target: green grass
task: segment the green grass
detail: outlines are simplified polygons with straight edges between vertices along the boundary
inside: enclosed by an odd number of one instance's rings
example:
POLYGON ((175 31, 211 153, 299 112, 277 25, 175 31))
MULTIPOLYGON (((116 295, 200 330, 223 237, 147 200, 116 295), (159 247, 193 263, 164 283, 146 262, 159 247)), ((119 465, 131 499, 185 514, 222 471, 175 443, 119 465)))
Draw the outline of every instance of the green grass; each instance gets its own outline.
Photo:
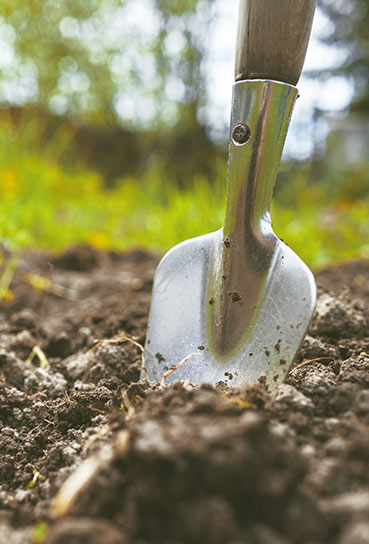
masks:
MULTIPOLYGON (((98 174, 81 169, 73 173, 64 171, 58 163, 58 145, 66 145, 57 138, 41 148, 33 144, 32 131, 29 127, 16 133, 10 125, 5 124, 0 129, 0 239, 16 251, 28 247, 60 249, 77 242, 88 242, 101 248, 122 250, 132 247, 142 247, 163 252, 182 240, 218 229, 223 221, 226 180, 226 164, 220 162, 216 181, 211 184, 204 178, 195 179, 186 190, 179 192, 161 172, 153 170, 142 179, 122 179, 113 190, 105 190, 103 181, 98 174)), ((299 254, 309 265, 315 268, 334 262, 360 257, 369 257, 369 171, 367 163, 354 165, 345 172, 332 172, 314 185, 308 183, 307 167, 292 171, 290 179, 279 188, 273 204, 272 216, 275 232, 299 254)))

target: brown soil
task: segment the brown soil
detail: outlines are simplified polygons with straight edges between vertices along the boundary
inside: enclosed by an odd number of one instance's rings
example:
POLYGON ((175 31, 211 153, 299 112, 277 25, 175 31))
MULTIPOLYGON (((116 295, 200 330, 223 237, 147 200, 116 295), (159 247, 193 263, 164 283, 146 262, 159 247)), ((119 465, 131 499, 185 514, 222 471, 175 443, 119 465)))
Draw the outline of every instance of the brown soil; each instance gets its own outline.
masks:
POLYGON ((319 297, 316 314, 298 357, 297 364, 273 400, 261 385, 240 389, 192 385, 152 386, 139 380, 152 277, 158 258, 136 250, 123 255, 102 253, 81 245, 57 257, 35 253, 24 255, 12 286, 14 299, 0 309, 0 543, 23 544, 42 541, 43 529, 48 528, 47 544, 147 544, 151 543, 274 544, 369 544, 369 263, 360 261, 318 273, 319 297), (40 348, 31 361, 26 361, 35 345, 40 348), (39 282, 39 275, 51 281, 39 282))

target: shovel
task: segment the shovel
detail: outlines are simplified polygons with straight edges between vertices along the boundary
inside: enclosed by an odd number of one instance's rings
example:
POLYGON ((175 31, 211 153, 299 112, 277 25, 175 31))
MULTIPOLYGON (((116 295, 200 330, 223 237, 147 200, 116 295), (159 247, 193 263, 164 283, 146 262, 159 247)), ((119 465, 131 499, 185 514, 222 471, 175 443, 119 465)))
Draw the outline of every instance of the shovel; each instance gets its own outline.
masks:
POLYGON ((227 197, 224 227, 218 231, 182 242, 169 251, 161 261, 155 275, 144 359, 147 376, 151 381, 168 381, 187 380, 195 384, 224 382, 229 385, 239 386, 260 381, 272 392, 285 378, 306 332, 315 306, 316 288, 312 273, 297 255, 273 233, 270 216, 270 208, 274 184, 293 107, 298 94, 296 87, 303 65, 315 8, 316 0, 240 0, 236 53, 236 74, 232 100, 227 197))

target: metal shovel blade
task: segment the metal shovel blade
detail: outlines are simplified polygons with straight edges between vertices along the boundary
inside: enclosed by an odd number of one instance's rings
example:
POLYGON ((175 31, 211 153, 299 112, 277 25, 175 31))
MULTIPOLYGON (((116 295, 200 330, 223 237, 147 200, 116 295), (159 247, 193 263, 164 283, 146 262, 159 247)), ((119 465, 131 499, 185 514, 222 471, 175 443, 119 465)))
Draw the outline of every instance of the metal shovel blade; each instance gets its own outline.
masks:
POLYGON ((292 85, 266 80, 248 80, 235 83, 233 95, 226 213, 224 227, 219 231, 183 242, 172 249, 165 255, 156 271, 145 351, 145 369, 150 380, 159 381, 165 377, 166 381, 187 380, 195 384, 225 382, 229 385, 239 386, 262 380, 271 391, 284 380, 307 329, 315 306, 316 288, 312 273, 296 254, 273 233, 270 218, 270 207, 273 188, 294 103, 297 96, 297 89, 292 85))

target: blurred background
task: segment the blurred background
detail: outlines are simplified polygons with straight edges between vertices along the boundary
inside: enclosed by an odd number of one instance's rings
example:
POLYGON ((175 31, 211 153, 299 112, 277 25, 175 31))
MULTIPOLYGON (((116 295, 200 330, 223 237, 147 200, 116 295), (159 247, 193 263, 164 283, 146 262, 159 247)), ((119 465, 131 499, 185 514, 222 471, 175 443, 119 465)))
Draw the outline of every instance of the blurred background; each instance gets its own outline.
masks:
MULTIPOLYGON (((60 249, 76 242, 86 242, 103 249, 124 249, 135 246, 163 252, 177 242, 221 227, 223 220, 227 164, 227 146, 238 2, 217 0, 0 0, 0 240, 15 253, 26 247, 60 249)), ((304 71, 298 86, 300 95, 293 118, 276 187, 272 213, 274 230, 314 269, 331 263, 369 255, 369 0, 319 0, 304 71)))

